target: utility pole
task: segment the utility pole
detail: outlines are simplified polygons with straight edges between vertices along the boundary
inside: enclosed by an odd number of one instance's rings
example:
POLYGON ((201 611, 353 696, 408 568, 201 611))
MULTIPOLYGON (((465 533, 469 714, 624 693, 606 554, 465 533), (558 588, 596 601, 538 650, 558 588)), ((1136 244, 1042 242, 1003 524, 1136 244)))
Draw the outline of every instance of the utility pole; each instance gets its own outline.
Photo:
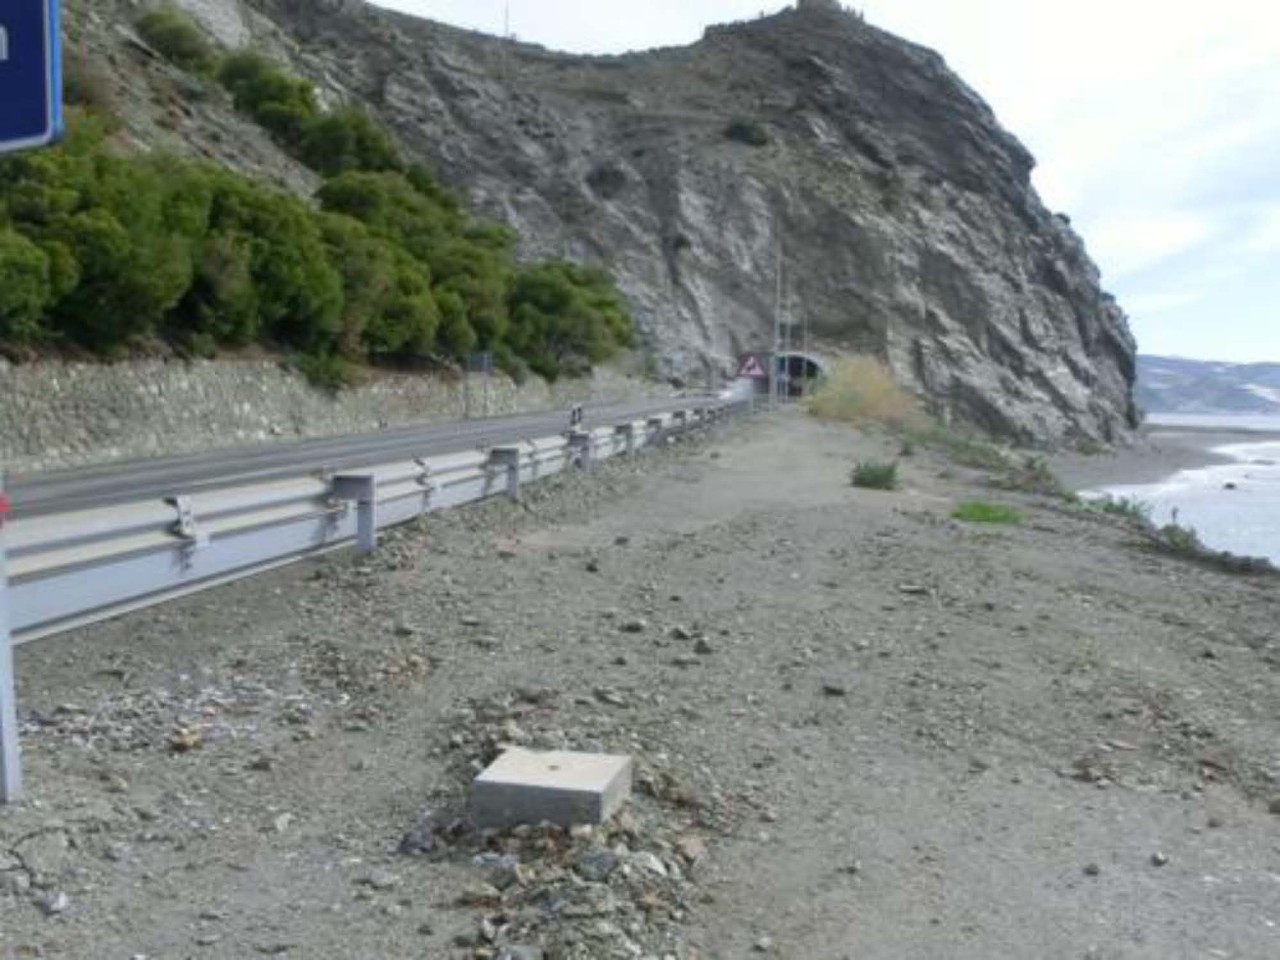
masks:
POLYGON ((777 408, 779 401, 779 390, 780 386, 778 366, 780 358, 783 278, 783 248, 781 232, 781 224, 779 220, 776 242, 775 291, 773 344, 770 365, 770 384, 771 406, 777 408))

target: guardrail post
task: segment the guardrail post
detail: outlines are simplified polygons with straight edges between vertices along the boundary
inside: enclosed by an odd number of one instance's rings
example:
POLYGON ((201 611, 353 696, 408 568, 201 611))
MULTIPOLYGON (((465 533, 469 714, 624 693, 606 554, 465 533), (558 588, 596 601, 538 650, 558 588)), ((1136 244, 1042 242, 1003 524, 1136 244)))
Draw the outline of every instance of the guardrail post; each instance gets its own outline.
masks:
POLYGON ((4 492, 3 475, 0 473, 0 804, 16 803, 22 799, 22 782, 18 736, 16 696, 9 615, 9 597, 4 536, 4 526, 9 510, 9 501, 4 492))
POLYGON ((625 455, 629 458, 634 457, 637 452, 634 424, 632 422, 615 427, 615 433, 623 438, 625 443, 625 455))
POLYGON ((571 431, 568 437, 569 448, 573 452, 579 466, 585 471, 590 472, 593 468, 594 450, 593 435, 582 431, 571 431))
POLYGON ((377 546, 376 479, 373 475, 340 475, 333 477, 332 495, 340 500, 355 502, 357 510, 357 534, 356 538, 357 550, 361 553, 373 553, 377 546))
POLYGON ((517 502, 520 498, 520 488, 521 484, 520 471, 521 454, 518 447, 498 447, 491 449, 489 459, 491 467, 505 470, 507 475, 507 495, 510 500, 517 502))
POLYGON ((682 430, 687 427, 689 418, 688 411, 684 410, 677 410, 672 412, 673 424, 682 430))

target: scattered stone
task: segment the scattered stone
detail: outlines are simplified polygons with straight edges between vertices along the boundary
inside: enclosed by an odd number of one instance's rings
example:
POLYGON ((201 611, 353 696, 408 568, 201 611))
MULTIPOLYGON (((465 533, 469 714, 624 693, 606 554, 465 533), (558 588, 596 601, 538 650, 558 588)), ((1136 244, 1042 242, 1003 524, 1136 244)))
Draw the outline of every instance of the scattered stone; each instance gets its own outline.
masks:
POLYGON ((707 855, 707 848, 705 843, 700 837, 688 836, 678 840, 676 850, 687 863, 694 864, 704 859, 707 855))
POLYGON ((594 558, 590 558, 585 565, 585 570, 590 573, 600 573, 600 565, 598 560, 594 558))
POLYGON ((642 618, 634 618, 623 623, 620 628, 624 633, 637 634, 645 632, 648 627, 647 621, 642 618))
POLYGON ((696 642, 694 648, 694 652, 699 655, 706 656, 713 654, 715 649, 711 642, 705 638, 699 638, 696 642))
POLYGON ((631 537, 624 535, 615 537, 614 544, 620 547, 625 547, 629 545, 631 541, 631 537))
POLYGON ((199 731, 184 728, 180 728, 171 735, 169 742, 170 749, 176 753, 185 753, 200 749, 203 745, 203 738, 199 731))
POLYGON ((1084 874, 1091 877, 1095 877, 1101 874, 1101 869, 1099 865, 1095 863, 1088 863, 1083 869, 1084 874))
POLYGON ((35 903, 45 915, 50 917, 63 914, 70 907, 70 900, 66 893, 60 890, 51 890, 38 898, 35 903))
POLYGON ((281 814, 274 819, 273 824, 274 830, 278 833, 283 833, 287 831, 294 821, 294 814, 286 812, 281 814))
POLYGON ((478 627, 482 625, 482 622, 480 618, 473 615, 467 615, 460 618, 460 625, 467 627, 478 627))
POLYGON ((448 844, 464 835, 468 829, 465 821, 460 818, 447 819, 441 817, 431 810, 424 810, 403 835, 397 847, 397 853, 406 856, 424 856, 438 853, 446 849, 448 844))
POLYGON ((255 758, 248 763, 247 769, 258 772, 269 772, 274 768, 275 762, 272 757, 263 755, 255 758))
POLYGON ((834 679, 823 680, 822 692, 827 696, 832 697, 844 697, 848 695, 848 686, 842 681, 834 679))
POLYGON ((523 945, 510 945, 502 948, 498 955, 497 960, 544 960, 545 954, 541 948, 523 945))
POLYGON ((671 638, 678 641, 688 641, 693 639, 694 635, 691 631, 681 625, 677 625, 671 628, 670 633, 671 638))
POLYGON ((575 869, 579 876, 591 882, 604 882, 617 868, 619 864, 619 857, 609 850, 601 848, 593 848, 582 853, 576 860, 575 869))
POLYGON ((594 692, 595 698, 600 702, 610 706, 619 707, 623 707, 627 706, 627 701, 620 693, 610 688, 597 688, 594 692))
POLYGON ((631 856, 629 860, 630 864, 647 873, 664 878, 668 875, 668 870, 661 860, 653 853, 646 851, 642 851, 631 856))
POLYGON ((384 869, 376 868, 357 880, 357 884, 379 891, 384 891, 392 889, 400 883, 399 877, 384 869))
POLYGON ((1225 826, 1225 821, 1223 818, 1216 816, 1211 816, 1207 822, 1207 826, 1211 829, 1219 829, 1225 826))
POLYGON ((1162 852, 1158 851, 1152 854, 1151 859, 1152 864, 1157 867, 1161 867, 1166 866, 1169 862, 1169 857, 1162 852))
POLYGON ((759 953, 767 953, 773 950, 774 942, 771 937, 766 936, 762 936, 753 943, 753 951, 759 953))
POLYGON ((899 592, 905 595, 928 595, 930 591, 927 586, 916 584, 905 583, 898 586, 899 592))
POLYGON ((460 906, 476 907, 490 909, 501 906, 502 900, 502 892, 490 884, 485 883, 466 887, 459 896, 457 901, 460 906))

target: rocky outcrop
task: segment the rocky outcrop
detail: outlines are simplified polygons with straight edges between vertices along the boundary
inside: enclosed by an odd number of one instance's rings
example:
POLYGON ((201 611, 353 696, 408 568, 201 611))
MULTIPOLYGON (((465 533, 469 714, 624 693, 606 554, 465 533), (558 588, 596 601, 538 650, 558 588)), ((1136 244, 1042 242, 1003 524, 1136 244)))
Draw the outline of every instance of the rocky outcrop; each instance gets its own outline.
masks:
POLYGON ((410 152, 427 158, 445 179, 467 190, 483 211, 514 226, 528 256, 567 256, 609 265, 627 295, 646 339, 669 374, 702 379, 709 370, 729 371, 736 353, 769 348, 780 259, 786 310, 806 323, 818 351, 876 353, 944 419, 961 419, 1021 440, 1120 439, 1133 427, 1134 344, 1122 311, 1100 287, 1098 272, 1066 219, 1045 210, 1030 183, 1033 158, 937 54, 881 31, 831 2, 812 0, 776 16, 711 29, 692 47, 613 57, 575 57, 384 11, 355 0, 183 0, 225 38, 236 34, 228 15, 337 99, 364 103, 392 128, 410 152))

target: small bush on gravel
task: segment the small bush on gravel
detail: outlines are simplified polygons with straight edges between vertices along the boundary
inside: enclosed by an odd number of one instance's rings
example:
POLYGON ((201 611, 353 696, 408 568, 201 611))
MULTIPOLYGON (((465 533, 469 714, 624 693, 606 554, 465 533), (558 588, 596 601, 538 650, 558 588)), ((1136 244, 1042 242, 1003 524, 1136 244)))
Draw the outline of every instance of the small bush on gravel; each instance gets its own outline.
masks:
POLYGON ((742 118, 735 118, 725 127, 724 136, 728 139, 748 145, 758 147, 766 146, 771 142, 771 138, 766 127, 758 121, 742 118))
POLYGON ((1131 521, 1143 524, 1150 523, 1152 508, 1151 504, 1136 498, 1128 497, 1114 497, 1107 495, 1087 503, 1089 508, 1111 515, 1122 517, 1131 521))
POLYGON ((1027 457, 1020 463, 1012 463, 992 478, 991 483, 997 488, 1044 495, 1054 497, 1067 497, 1068 490, 1049 466, 1045 458, 1033 455, 1027 457))
POLYGON ((869 461, 858 463, 852 471, 851 480, 853 486, 861 488, 884 490, 892 490, 897 488, 899 482, 898 471, 898 463, 885 461, 869 461))
POLYGON ((951 514, 953 519, 974 523, 1013 525, 1020 524, 1023 518, 1020 512, 1010 507, 981 501, 971 501, 960 504, 951 514))

